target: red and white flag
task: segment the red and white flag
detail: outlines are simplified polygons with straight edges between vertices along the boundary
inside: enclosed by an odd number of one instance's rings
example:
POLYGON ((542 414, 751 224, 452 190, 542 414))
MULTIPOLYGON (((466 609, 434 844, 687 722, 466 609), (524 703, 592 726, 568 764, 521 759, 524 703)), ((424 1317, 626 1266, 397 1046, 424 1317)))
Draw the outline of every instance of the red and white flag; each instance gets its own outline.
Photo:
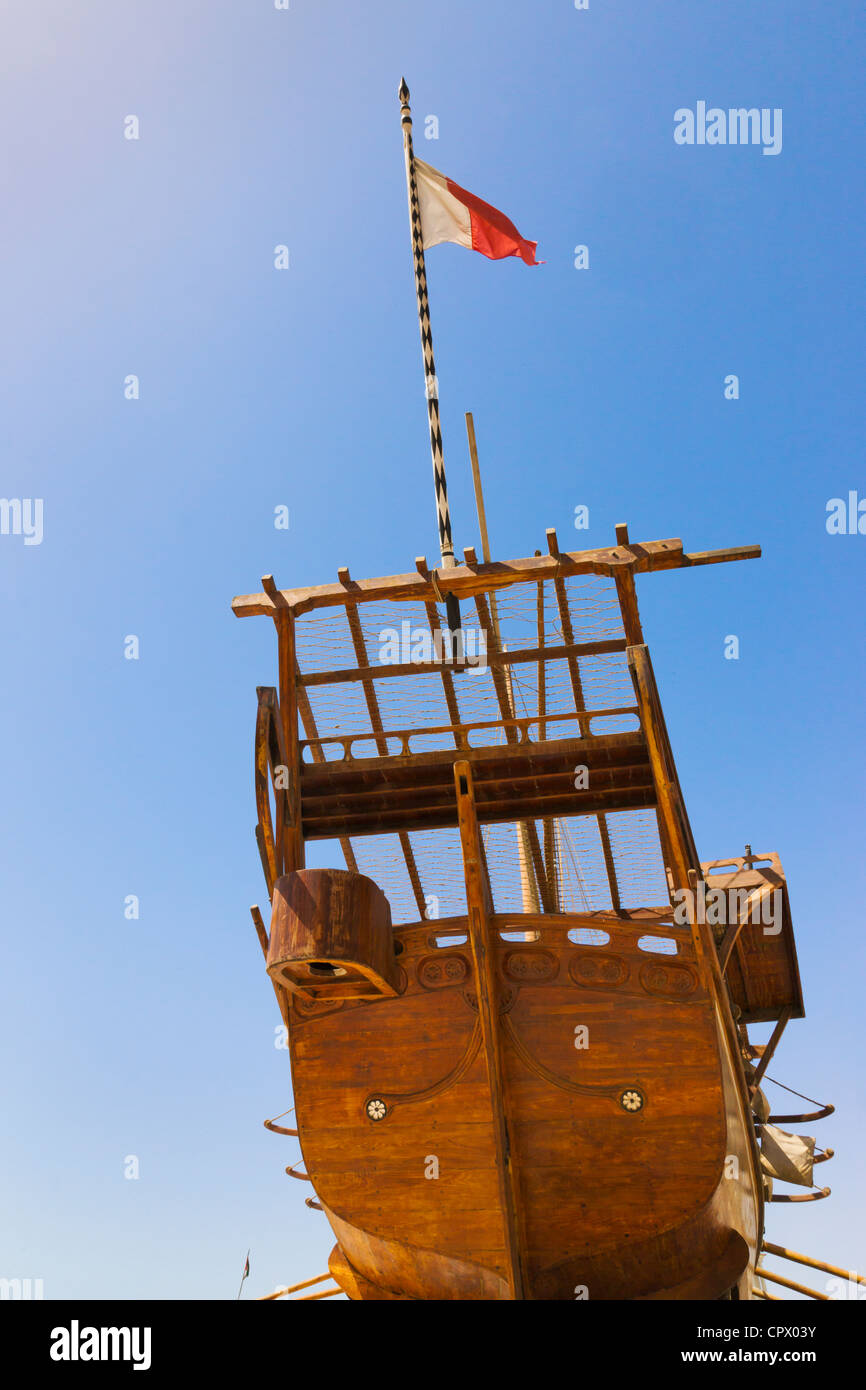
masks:
POLYGON ((419 203, 424 250, 444 242, 451 242, 477 251, 491 259, 519 256, 527 265, 542 264, 535 259, 537 243, 523 238, 509 218, 420 159, 414 158, 414 166, 419 203))

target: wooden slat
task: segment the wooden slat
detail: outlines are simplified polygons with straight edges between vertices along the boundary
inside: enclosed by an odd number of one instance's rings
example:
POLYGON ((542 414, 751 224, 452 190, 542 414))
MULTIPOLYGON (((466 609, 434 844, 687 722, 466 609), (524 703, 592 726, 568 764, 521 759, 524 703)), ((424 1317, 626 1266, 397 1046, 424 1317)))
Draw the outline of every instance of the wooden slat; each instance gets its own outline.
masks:
MULTIPOLYGON (((453 828, 456 822, 453 808, 445 806, 433 808, 412 808, 398 807, 373 813, 361 812, 350 817, 342 814, 305 819, 304 827, 307 840, 336 838, 338 826, 353 837, 397 832, 399 825, 406 825, 411 832, 427 830, 453 828)), ((574 815, 573 791, 570 800, 568 794, 550 798, 540 805, 537 796, 479 804, 479 821, 483 824, 507 824, 531 819, 533 812, 559 818, 574 815)), ((646 785, 637 785, 630 788, 592 794, 586 805, 586 814, 613 814, 617 812, 652 809, 656 804, 655 790, 648 777, 646 785)), ((530 847, 536 864, 542 866, 541 851, 537 833, 534 838, 530 835, 530 847)))
MULTIPOLYGON (((597 794, 639 787, 652 788, 653 782, 650 763, 645 758, 638 762, 621 762, 596 768, 591 777, 591 787, 579 792, 574 789, 571 761, 546 764, 542 771, 521 768, 518 773, 509 773, 505 762, 483 764, 472 760, 476 782, 476 800, 481 808, 494 801, 506 806, 517 801, 530 802, 534 794, 539 799, 539 815, 551 798, 571 806, 570 815, 577 816, 588 814, 583 808, 597 794)), ((322 817, 386 810, 411 812, 412 808, 450 806, 454 796, 448 783, 453 764, 446 759, 422 780, 403 780, 396 786, 389 777, 340 778, 304 785, 303 806, 305 822, 322 817)))

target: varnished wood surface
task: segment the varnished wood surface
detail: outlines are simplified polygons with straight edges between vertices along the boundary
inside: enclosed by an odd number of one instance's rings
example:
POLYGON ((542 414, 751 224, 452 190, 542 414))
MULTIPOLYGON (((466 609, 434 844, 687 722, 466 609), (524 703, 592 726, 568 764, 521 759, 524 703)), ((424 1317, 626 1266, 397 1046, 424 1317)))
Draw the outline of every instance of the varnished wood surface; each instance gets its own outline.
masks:
MULTIPOLYGON (((699 1281, 708 1298, 725 1291, 709 1287, 730 1277, 731 1250, 747 1265, 758 1232, 751 1157, 726 1059, 719 1052, 719 1026, 686 933, 678 933, 676 957, 638 950, 638 937, 671 933, 643 922, 605 923, 611 939, 604 947, 576 945, 567 939, 572 919, 535 917, 538 942, 495 942, 504 1083, 514 1127, 511 1135, 526 1244, 528 1298, 574 1298, 575 1285, 588 1284, 590 1298, 651 1297, 699 1281), (646 1105, 637 1114, 623 1110, 619 1098, 628 1087, 640 1090, 646 1105), (740 1154, 737 1179, 725 1177, 725 1156, 740 1154), (575 1026, 589 1027, 589 1048, 575 1049, 575 1026)), ((438 948, 434 923, 398 930, 405 987, 401 997, 370 1004, 319 1005, 293 999, 290 1034, 298 1123, 305 1163, 348 1263, 360 1278, 389 1296, 416 1298, 510 1297, 495 1131, 470 944, 438 948), (388 1109, 384 1120, 371 1120, 364 1107, 378 1097, 388 1109), (424 1177, 432 1157, 438 1161, 438 1178, 424 1177)))

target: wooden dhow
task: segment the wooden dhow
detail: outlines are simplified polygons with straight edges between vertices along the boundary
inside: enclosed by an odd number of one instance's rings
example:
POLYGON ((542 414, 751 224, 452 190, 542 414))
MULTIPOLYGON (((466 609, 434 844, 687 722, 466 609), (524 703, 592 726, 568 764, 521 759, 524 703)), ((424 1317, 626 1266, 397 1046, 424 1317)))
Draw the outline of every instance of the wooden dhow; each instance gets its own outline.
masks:
POLYGON ((634 543, 621 525, 611 548, 565 553, 549 530, 546 553, 510 562, 481 562, 467 549, 463 564, 362 581, 341 569, 334 584, 283 591, 266 575, 261 592, 234 599, 235 614, 270 616, 277 633, 279 686, 259 689, 255 742, 256 835, 271 905, 270 923, 252 911, 290 1046, 296 1127, 268 1125, 300 1140, 306 1180, 335 1234, 329 1274, 351 1299, 700 1299, 770 1297, 757 1274, 772 1173, 812 1189, 810 1163, 794 1152, 794 1178, 763 1158, 758 1142, 773 1128, 760 1085, 782 1030, 803 1008, 785 876, 775 853, 701 862, 694 843, 637 605, 637 575, 759 557, 759 546, 687 554, 679 539, 634 543), (746 1029, 756 1021, 776 1024, 767 1048, 752 1046, 746 1029), (306 867, 306 845, 327 844, 334 867, 306 867), (455 601, 462 613, 460 640, 448 641, 455 601))

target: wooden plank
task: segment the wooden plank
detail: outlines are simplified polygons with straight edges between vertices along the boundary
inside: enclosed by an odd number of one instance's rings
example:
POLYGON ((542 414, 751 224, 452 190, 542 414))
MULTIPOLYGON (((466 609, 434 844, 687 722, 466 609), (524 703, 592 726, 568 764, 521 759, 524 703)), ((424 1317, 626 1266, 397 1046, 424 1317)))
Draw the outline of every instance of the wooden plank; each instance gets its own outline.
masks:
POLYGON ((761 547, 757 544, 702 552, 692 552, 684 555, 681 562, 682 567, 690 567, 710 564, 734 562, 744 560, 761 558, 761 547))
POLYGON ((485 885, 482 870, 479 827, 475 814, 470 763, 462 760, 455 763, 454 772, 467 901, 469 935, 474 967, 479 1019, 493 1116, 497 1172, 501 1202, 509 1285, 512 1299, 523 1300, 528 1287, 520 1227, 520 1197, 510 1131, 499 1020, 500 1005, 496 967, 490 930, 492 907, 485 885))
MULTIPOLYGON (((482 810, 494 801, 506 807, 517 802, 530 802, 535 795, 539 802, 539 817, 551 798, 574 808, 568 814, 579 816, 587 813, 581 808, 597 794, 623 791, 636 787, 653 788, 652 770, 647 760, 637 763, 625 763, 596 769, 590 788, 575 792, 571 765, 550 768, 542 775, 525 774, 519 779, 504 773, 498 764, 494 766, 495 777, 482 777, 488 769, 483 764, 473 763, 476 780, 476 801, 482 810)), ((304 823, 326 816, 337 818, 342 814, 404 811, 409 815, 416 809, 450 806, 453 794, 445 779, 453 780, 452 765, 443 762, 435 778, 419 784, 410 782, 395 788, 385 776, 375 782, 351 783, 335 780, 304 791, 303 804, 304 823)))
MULTIPOLYGON (((341 812, 334 816, 305 817, 304 828, 307 840, 336 838, 340 828, 352 837, 393 833, 403 824, 412 832, 455 827, 454 810, 446 807, 407 809, 401 806, 384 811, 347 815, 341 812)), ((483 824, 505 824, 531 820, 533 813, 564 817, 581 814, 575 810, 572 792, 550 797, 539 806, 538 798, 530 794, 524 799, 513 799, 478 804, 479 821, 483 824)), ((646 784, 606 792, 588 793, 583 815, 607 815, 625 811, 653 809, 656 804, 656 792, 648 774, 646 784)), ((541 851, 536 830, 534 838, 530 832, 530 844, 534 863, 542 870, 541 851)), ((547 897, 547 886, 544 882, 543 897, 547 897)))
MULTIPOLYGON (((548 741, 544 744, 526 741, 468 747, 464 751, 465 757, 473 762, 507 760, 503 765, 513 765, 514 769, 532 766, 543 767, 545 763, 563 756, 576 756, 591 768, 634 759, 640 762, 646 758, 645 741, 640 729, 581 738, 573 737, 548 741)), ((344 776, 354 778, 368 772, 376 779, 384 774, 398 782, 414 780, 428 766, 437 766, 446 761, 450 748, 407 755, 394 755, 387 758, 317 759, 314 764, 304 760, 302 778, 313 784, 344 776)), ((490 725, 463 725, 464 730, 479 727, 501 728, 502 724, 495 722, 490 725)), ((324 744, 341 742, 339 737, 320 740, 324 744)), ((435 732, 450 734, 453 726, 445 726, 435 732)), ((374 736, 370 733, 359 737, 371 742, 374 736)), ((306 744, 312 753, 318 745, 314 742, 306 744)), ((637 707, 630 707, 629 712, 637 714, 637 707)))

